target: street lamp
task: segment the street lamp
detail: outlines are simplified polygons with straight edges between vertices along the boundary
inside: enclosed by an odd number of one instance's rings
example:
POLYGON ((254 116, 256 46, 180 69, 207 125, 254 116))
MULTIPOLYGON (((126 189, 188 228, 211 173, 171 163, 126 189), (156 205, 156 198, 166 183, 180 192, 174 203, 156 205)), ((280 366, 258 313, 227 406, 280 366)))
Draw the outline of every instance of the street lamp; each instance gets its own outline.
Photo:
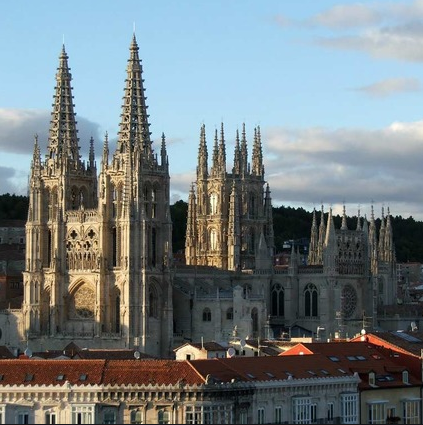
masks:
POLYGON ((320 331, 325 331, 325 327, 324 326, 320 326, 320 324, 317 328, 316 333, 316 340, 319 341, 320 341, 320 331))

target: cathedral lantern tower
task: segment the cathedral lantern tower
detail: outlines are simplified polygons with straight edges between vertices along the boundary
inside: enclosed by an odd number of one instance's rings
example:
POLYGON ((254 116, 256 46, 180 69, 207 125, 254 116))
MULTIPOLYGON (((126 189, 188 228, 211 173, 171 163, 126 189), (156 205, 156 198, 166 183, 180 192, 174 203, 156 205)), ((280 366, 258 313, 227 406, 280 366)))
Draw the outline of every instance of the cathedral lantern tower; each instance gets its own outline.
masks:
POLYGON ((231 174, 226 169, 226 146, 223 123, 219 132, 215 132, 211 167, 208 169, 205 126, 201 126, 196 185, 196 193, 191 189, 188 211, 189 220, 187 228, 186 249, 186 263, 190 265, 198 265, 213 266, 225 270, 252 269, 270 269, 274 246, 272 211, 270 190, 264 179, 264 172, 260 128, 254 129, 254 140, 251 166, 248 160, 248 155, 245 125, 243 125, 241 140, 237 131, 235 142, 234 161, 231 174))

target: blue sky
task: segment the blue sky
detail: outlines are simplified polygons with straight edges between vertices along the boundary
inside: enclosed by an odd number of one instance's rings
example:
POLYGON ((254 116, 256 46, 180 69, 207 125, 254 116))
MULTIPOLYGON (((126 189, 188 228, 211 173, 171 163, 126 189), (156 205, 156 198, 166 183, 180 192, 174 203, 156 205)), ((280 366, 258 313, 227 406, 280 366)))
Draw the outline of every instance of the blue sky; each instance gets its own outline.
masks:
POLYGON ((157 151, 162 131, 166 134, 170 164, 172 201, 187 200, 187 193, 195 175, 200 127, 204 122, 210 152, 215 130, 224 122, 229 169, 232 161, 235 133, 245 121, 250 150, 255 126, 261 126, 266 178, 270 185, 274 205, 302 206, 308 210, 333 207, 336 214, 346 205, 348 215, 369 214, 372 202, 378 217, 383 206, 394 214, 423 220, 422 164, 423 160, 422 80, 423 76, 423 1, 367 2, 251 0, 225 1, 169 0, 73 1, 67 4, 48 0, 40 2, 5 2, 0 17, 0 176, 0 193, 25 194, 35 132, 39 136, 44 156, 59 53, 64 39, 73 78, 74 96, 82 156, 86 159, 89 137, 94 136, 99 155, 106 130, 113 145, 118 130, 126 67, 132 35, 135 30, 143 64, 152 135, 157 151))

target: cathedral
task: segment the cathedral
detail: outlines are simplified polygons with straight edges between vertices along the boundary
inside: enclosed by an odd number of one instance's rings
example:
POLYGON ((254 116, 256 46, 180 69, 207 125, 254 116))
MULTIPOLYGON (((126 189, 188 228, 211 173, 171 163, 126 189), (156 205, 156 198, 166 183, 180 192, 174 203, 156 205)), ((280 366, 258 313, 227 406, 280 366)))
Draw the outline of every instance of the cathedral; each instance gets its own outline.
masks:
POLYGON ((21 310, 1 315, 0 326, 5 329, 0 338, 0 344, 37 349, 58 349, 73 341, 81 347, 115 348, 133 348, 158 357, 171 357, 176 346, 188 341, 224 341, 249 338, 278 338, 283 331, 295 336, 353 337, 362 327, 363 315, 373 318, 369 327, 377 326, 377 306, 392 304, 396 298, 395 254, 389 209, 386 218, 382 211, 381 228, 377 230, 373 211, 370 222, 358 215, 356 229, 347 229, 345 208, 341 229, 335 228, 331 209, 326 215, 322 207, 319 224, 317 211, 313 212, 308 259, 305 265, 293 247, 287 267, 275 266, 271 190, 265 178, 260 127, 253 129, 250 160, 246 126, 234 135, 235 146, 232 164, 227 163, 224 126, 215 131, 210 165, 205 126, 200 127, 196 180, 189 191, 184 265, 173 261, 169 163, 164 133, 157 153, 153 149, 138 45, 134 34, 130 44, 120 124, 116 146, 112 148, 105 134, 99 169, 95 160, 94 139, 89 140, 89 160, 82 160, 75 116, 68 56, 63 45, 60 55, 46 154, 42 159, 38 138, 35 139, 28 189, 30 200, 26 230, 26 258, 24 274, 24 298, 21 310))

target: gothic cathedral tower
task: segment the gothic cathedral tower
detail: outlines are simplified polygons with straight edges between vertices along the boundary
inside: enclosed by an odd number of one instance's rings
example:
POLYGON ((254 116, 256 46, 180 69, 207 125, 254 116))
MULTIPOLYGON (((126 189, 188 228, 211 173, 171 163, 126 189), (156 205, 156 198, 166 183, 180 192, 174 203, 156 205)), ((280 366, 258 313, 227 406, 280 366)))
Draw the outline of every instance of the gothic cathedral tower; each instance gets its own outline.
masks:
POLYGON ((170 265, 172 252, 171 239, 172 229, 169 204, 169 168, 164 135, 161 142, 160 159, 154 152, 150 135, 147 109, 137 42, 134 35, 131 43, 120 125, 116 150, 109 163, 109 144, 107 134, 105 137, 98 179, 94 151, 94 140, 90 141, 88 163, 81 160, 73 102, 70 68, 64 46, 60 55, 46 159, 41 161, 39 144, 36 137, 30 179, 30 203, 26 228, 27 247, 24 280, 23 323, 28 339, 36 341, 45 338, 44 349, 54 341, 70 339, 86 346, 123 348, 136 346, 149 354, 167 356, 172 345, 172 326, 173 318, 170 265))
POLYGON ((243 125, 241 141, 237 130, 235 143, 234 160, 232 174, 226 171, 226 147, 223 123, 219 135, 216 128, 211 168, 208 168, 208 155, 205 130, 205 126, 201 126, 196 183, 196 192, 193 186, 189 194, 185 257, 188 265, 212 266, 225 270, 254 269, 270 269, 274 248, 272 209, 269 185, 265 186, 260 127, 255 128, 252 158, 252 166, 248 161, 248 155, 245 125, 243 125))

